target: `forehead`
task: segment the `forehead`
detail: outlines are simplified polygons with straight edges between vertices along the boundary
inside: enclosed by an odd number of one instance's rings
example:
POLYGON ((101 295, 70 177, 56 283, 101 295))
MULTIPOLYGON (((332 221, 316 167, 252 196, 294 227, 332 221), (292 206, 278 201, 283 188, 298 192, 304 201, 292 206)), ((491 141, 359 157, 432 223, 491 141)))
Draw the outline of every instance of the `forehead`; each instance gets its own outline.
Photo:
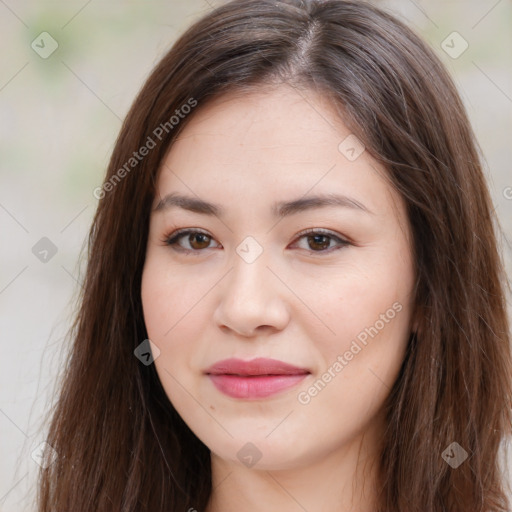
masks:
POLYGON ((346 193, 360 199, 371 209, 383 211, 399 198, 389 183, 386 171, 365 151, 358 157, 349 159, 344 151, 344 142, 354 137, 326 97, 311 92, 299 91, 287 84, 242 95, 225 95, 203 106, 199 105, 191 118, 164 158, 159 172, 157 200, 169 192, 188 192, 200 197, 211 197, 215 191, 215 202, 233 203, 234 198, 243 196, 247 199, 273 202, 276 198, 285 199, 304 195, 310 190, 315 193, 346 193))
POLYGON ((232 157, 251 158, 250 150, 258 151, 264 158, 271 155, 296 158, 309 154, 313 160, 318 161, 318 149, 336 148, 341 137, 350 133, 325 97, 310 91, 301 91, 285 84, 248 93, 232 95, 228 94, 211 101, 204 106, 199 105, 188 124, 173 145, 182 145, 184 140, 189 139, 188 144, 192 145, 200 137, 202 146, 211 141, 213 146, 218 145, 221 137, 228 145, 236 141, 236 146, 231 148, 232 157))

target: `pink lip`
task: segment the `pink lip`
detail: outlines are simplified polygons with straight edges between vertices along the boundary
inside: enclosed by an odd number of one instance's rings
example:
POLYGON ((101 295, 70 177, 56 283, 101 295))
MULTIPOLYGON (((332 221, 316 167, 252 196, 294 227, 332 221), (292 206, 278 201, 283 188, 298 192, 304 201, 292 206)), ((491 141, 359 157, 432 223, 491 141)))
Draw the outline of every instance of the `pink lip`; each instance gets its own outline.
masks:
POLYGON ((277 360, 264 358, 257 358, 249 361, 245 361, 238 359, 227 359, 216 363, 205 372, 219 391, 231 397, 248 399, 253 398, 261 398, 269 396, 294 386, 304 379, 310 372, 306 369, 297 367, 277 360))

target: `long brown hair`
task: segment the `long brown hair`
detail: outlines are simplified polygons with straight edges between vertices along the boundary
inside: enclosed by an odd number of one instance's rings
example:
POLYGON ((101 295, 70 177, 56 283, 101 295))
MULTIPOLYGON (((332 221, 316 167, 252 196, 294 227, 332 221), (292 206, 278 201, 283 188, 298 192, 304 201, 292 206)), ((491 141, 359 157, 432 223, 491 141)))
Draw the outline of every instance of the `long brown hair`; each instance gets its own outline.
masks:
POLYGON ((328 96, 346 124, 376 160, 385 165, 391 183, 404 198, 413 235, 412 248, 416 267, 415 314, 418 321, 398 378, 386 402, 387 422, 380 462, 379 512, 509 511, 499 447, 512 433, 512 361, 504 291, 506 280, 496 242, 497 225, 481 166, 479 150, 462 102, 450 77, 431 49, 405 25, 386 12, 362 1, 236 0, 218 7, 191 26, 156 66, 127 115, 114 148, 89 237, 88 262, 78 314, 69 335, 73 343, 60 385, 60 396, 52 409, 47 441, 58 453, 52 464, 41 470, 38 491, 38 512, 97 511, 203 511, 211 493, 210 452, 181 419, 164 393, 153 365, 143 365, 133 352, 147 337, 142 312, 140 292, 150 213, 157 171, 172 142, 200 107, 221 94, 242 94, 280 82, 328 96), (469 456, 457 469, 446 462, 456 442, 469 456), (142 157, 141 146, 150 148, 142 157))

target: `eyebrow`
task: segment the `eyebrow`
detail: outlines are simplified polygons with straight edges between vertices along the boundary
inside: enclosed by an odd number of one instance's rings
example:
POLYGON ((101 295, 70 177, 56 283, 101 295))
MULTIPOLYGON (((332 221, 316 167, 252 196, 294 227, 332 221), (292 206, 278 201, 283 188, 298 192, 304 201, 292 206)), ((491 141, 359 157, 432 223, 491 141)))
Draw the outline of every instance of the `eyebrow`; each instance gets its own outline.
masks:
MULTIPOLYGON (((361 203, 353 198, 344 195, 334 194, 324 194, 315 196, 303 197, 291 201, 281 202, 277 202, 272 205, 272 212, 274 216, 281 218, 317 208, 328 207, 341 207, 356 210, 373 215, 374 213, 361 203)), ((175 193, 171 193, 162 198, 153 210, 155 212, 166 210, 173 207, 177 207, 197 213, 212 216, 223 217, 225 213, 224 207, 196 198, 175 193)))

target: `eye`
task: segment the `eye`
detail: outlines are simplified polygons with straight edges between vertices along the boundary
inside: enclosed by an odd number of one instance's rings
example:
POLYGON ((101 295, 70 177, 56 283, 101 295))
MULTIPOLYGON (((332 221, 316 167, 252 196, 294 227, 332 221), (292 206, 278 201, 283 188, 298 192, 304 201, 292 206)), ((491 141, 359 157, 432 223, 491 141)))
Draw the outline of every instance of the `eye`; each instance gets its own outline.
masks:
POLYGON ((197 230, 185 229, 187 230, 180 230, 165 238, 164 242, 166 245, 173 246, 174 250, 189 252, 200 252, 200 250, 210 248, 209 245, 213 238, 205 232, 197 230), (189 246, 184 246, 179 243, 182 239, 189 246))
POLYGON ((321 229, 312 229, 299 233, 298 240, 302 239, 306 239, 307 247, 303 247, 301 248, 314 252, 333 252, 330 250, 335 250, 350 245, 350 243, 333 233, 329 231, 321 229), (338 247, 329 246, 334 241, 338 243, 338 247))
MULTIPOLYGON (((166 237, 163 241, 166 245, 172 246, 174 250, 198 254, 201 250, 211 248, 210 244, 214 239, 207 233, 199 230, 186 229, 179 230, 166 237), (183 239, 188 246, 184 246, 180 243, 183 239)), ((319 229, 310 229, 299 234, 296 240, 305 239, 308 247, 301 248, 313 252, 329 252, 337 248, 331 246, 331 242, 335 241, 338 245, 338 249, 351 244, 330 231, 319 229)))

